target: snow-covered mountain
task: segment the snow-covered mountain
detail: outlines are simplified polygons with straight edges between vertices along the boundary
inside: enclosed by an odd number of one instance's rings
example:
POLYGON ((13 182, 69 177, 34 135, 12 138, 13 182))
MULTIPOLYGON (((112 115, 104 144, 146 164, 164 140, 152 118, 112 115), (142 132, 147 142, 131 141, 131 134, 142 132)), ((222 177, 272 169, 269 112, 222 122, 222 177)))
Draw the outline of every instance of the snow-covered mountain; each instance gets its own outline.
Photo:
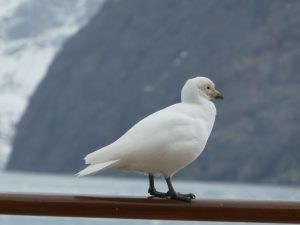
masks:
POLYGON ((55 55, 61 47, 63 42, 85 24, 98 9, 105 0, 42 0, 38 1, 34 0, 0 0, 0 83, 0 168, 3 168, 11 150, 11 141, 14 134, 14 128, 23 112, 32 93, 39 82, 45 74, 50 63, 55 55))
MULTIPOLYGON (((228 1, 210 0, 204 1, 192 0, 188 1, 160 0, 145 1, 137 0, 116 1, 109 0, 87 25, 68 40, 49 68, 46 79, 41 82, 31 99, 30 104, 20 122, 13 144, 13 149, 7 169, 12 170, 39 172, 66 173, 74 174, 84 167, 83 157, 90 152, 114 141, 140 119, 160 109, 180 101, 180 89, 186 80, 197 75, 207 75, 214 81, 225 96, 225 101, 217 103, 218 114, 214 129, 203 154, 187 168, 179 173, 177 177, 189 179, 250 182, 262 182, 300 185, 300 159, 299 148, 300 118, 299 109, 300 71, 299 56, 300 32, 295 28, 300 26, 300 1, 246 1, 234 0, 228 1)), ((128 172, 118 174, 127 177, 128 172)))

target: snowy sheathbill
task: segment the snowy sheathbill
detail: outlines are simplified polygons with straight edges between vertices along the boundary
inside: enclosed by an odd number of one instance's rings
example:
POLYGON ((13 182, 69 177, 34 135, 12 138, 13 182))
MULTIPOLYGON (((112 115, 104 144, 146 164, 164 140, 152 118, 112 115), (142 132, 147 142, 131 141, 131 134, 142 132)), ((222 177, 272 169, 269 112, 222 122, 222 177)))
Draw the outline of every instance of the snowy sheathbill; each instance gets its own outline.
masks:
POLYGON ((149 174, 149 187, 148 192, 151 196, 163 198, 171 198, 185 201, 189 201, 195 197, 193 193, 186 194, 182 194, 175 191, 172 185, 171 179, 174 174, 195 160, 201 153, 204 149, 214 124, 216 113, 216 109, 214 103, 210 100, 217 99, 223 99, 221 93, 215 89, 214 83, 209 79, 205 77, 196 77, 188 80, 183 87, 181 93, 181 102, 170 106, 154 113, 141 120, 136 124, 117 140, 111 144, 89 154, 85 157, 85 161, 88 166, 77 174, 83 176, 95 173, 101 170, 113 168, 131 171, 137 171, 149 174), (168 187, 168 192, 165 193, 156 191, 154 184, 154 174, 161 174, 166 180, 168 187))

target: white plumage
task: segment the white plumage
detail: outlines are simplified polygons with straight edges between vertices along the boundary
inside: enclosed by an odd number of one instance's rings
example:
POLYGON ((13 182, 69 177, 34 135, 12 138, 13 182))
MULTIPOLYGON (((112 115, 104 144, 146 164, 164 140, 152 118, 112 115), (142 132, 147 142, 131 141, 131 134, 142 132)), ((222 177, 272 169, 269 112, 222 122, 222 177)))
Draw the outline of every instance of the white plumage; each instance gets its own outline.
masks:
POLYGON ((132 171, 137 171, 147 173, 151 176, 154 174, 162 174, 165 178, 169 178, 179 170, 192 162, 200 155, 204 148, 210 135, 215 119, 216 109, 211 99, 223 98, 221 94, 215 89, 212 81, 204 77, 197 77, 187 81, 182 90, 181 95, 182 103, 175 104, 154 113, 148 116, 136 124, 117 140, 111 144, 91 153, 85 157, 85 161, 89 166, 78 173, 79 177, 94 173, 105 169, 114 168, 132 171))

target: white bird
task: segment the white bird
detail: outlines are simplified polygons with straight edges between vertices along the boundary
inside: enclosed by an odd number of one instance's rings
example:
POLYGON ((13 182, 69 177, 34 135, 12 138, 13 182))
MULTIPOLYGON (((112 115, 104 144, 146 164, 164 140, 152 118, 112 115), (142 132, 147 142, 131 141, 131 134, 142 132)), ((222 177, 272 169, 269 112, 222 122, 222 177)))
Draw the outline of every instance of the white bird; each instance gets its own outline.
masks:
POLYGON ((204 149, 214 124, 216 113, 216 109, 212 99, 223 99, 221 93, 215 89, 214 83, 209 79, 205 77, 196 77, 187 81, 183 87, 181 93, 181 102, 170 106, 154 113, 146 117, 136 124, 117 140, 111 144, 89 154, 85 158, 85 162, 90 165, 76 175, 83 176, 95 173, 101 170, 113 168, 131 171, 143 172, 149 174, 149 186, 148 193, 152 196, 164 198, 168 197, 171 198, 185 201, 189 201, 195 197, 193 193, 187 194, 176 193, 172 185, 171 177, 177 172, 195 160, 201 153, 204 149), (169 191, 166 193, 156 191, 154 184, 154 174, 162 174, 166 180, 169 191))

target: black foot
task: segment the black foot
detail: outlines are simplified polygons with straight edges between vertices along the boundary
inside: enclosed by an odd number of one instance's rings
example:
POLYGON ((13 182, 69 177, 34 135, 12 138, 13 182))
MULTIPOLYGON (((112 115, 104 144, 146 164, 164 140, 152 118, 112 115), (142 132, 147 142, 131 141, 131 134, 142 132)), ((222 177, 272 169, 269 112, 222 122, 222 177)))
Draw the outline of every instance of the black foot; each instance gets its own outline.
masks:
POLYGON ((151 197, 166 198, 169 196, 168 193, 165 193, 156 191, 156 189, 154 188, 150 188, 149 187, 148 192, 151 196, 151 197))
POLYGON ((168 192, 167 194, 169 195, 171 199, 173 199, 187 202, 191 202, 192 199, 195 199, 195 195, 191 193, 187 194, 182 194, 178 192, 168 192))
POLYGON ((195 199, 196 196, 192 193, 184 194, 179 193, 179 194, 189 198, 191 199, 195 199))

